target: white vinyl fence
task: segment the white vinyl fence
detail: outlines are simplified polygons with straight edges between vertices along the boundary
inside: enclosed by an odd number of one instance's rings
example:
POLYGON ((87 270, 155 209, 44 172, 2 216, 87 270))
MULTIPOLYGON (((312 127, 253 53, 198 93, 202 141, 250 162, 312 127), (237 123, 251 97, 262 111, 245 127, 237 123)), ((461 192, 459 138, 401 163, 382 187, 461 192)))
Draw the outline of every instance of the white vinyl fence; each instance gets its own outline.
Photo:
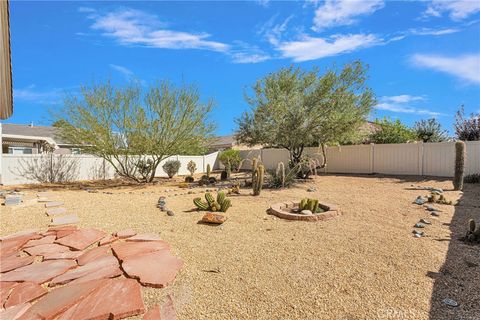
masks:
MULTIPOLYGON (((366 174, 377 173, 395 175, 411 175, 452 177, 454 173, 455 149, 455 142, 444 142, 440 143, 381 144, 361 145, 330 147, 326 149, 327 161, 326 173, 339 173, 366 174)), ((278 162, 288 163, 289 157, 288 151, 284 149, 263 149, 259 150, 246 150, 240 151, 243 160, 242 169, 251 169, 251 159, 260 158, 267 169, 276 169, 278 162)), ((466 145, 467 157, 465 174, 480 173, 480 141, 468 141, 466 145)), ((306 148, 305 154, 322 160, 322 156, 319 148, 306 148)))
MULTIPOLYGON (((61 155, 53 154, 43 155, 39 154, 33 155, 22 155, 0 154, 1 158, 1 170, 0 183, 6 185, 20 184, 39 183, 36 180, 26 177, 25 171, 35 160, 39 161, 43 158, 52 156, 57 160, 61 159, 66 163, 76 163, 70 173, 74 181, 110 179, 115 178, 115 170, 109 163, 100 158, 90 155, 61 155)), ((217 158, 218 152, 203 156, 173 156, 168 158, 161 162, 156 171, 156 177, 166 177, 167 175, 162 168, 163 164, 169 160, 179 160, 181 164, 178 175, 185 175, 189 174, 187 167, 188 162, 192 160, 196 163, 197 170, 196 173, 205 173, 209 163, 213 170, 217 158)))

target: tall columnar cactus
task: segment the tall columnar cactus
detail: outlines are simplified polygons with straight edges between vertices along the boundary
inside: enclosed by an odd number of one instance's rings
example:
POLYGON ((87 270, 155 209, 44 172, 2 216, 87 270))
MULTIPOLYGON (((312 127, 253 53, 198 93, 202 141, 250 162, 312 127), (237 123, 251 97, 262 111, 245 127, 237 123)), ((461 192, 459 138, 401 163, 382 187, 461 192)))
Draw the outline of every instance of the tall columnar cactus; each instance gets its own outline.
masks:
POLYGON ((282 188, 286 187, 285 186, 285 168, 283 162, 279 162, 277 166, 277 169, 276 174, 281 180, 282 188))
POLYGON ((264 181, 264 166, 262 165, 258 165, 253 175, 252 179, 253 185, 252 183, 253 189, 253 195, 259 195, 262 189, 264 181))
POLYGON ((258 159, 256 158, 255 157, 252 161, 252 180, 251 182, 253 186, 254 180, 253 182, 254 178, 254 177, 256 170, 258 166, 258 159))
POLYGON ((453 181, 454 189, 455 190, 462 190, 463 188, 464 171, 466 154, 466 150, 465 143, 462 141, 457 141, 455 144, 455 172, 453 181))
POLYGON ((211 168, 210 164, 207 164, 206 174, 207 178, 210 178, 211 168))
POLYGON ((227 164, 225 170, 226 171, 227 179, 230 179, 231 173, 231 165, 229 160, 227 160, 227 164))
POLYGON ((222 204, 226 198, 226 196, 224 192, 220 191, 219 193, 218 191, 217 198, 217 202, 220 204, 222 204))

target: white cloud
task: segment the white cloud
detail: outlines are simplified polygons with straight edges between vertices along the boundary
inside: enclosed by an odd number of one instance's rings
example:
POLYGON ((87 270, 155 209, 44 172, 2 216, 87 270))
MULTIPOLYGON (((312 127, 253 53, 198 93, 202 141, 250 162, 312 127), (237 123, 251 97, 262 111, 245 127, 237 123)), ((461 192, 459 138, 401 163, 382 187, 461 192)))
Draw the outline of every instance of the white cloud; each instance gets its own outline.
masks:
POLYGON ((324 4, 318 7, 315 12, 314 23, 313 29, 317 31, 330 27, 345 25, 349 25, 355 23, 358 16, 371 14, 384 7, 384 0, 326 0, 324 4))
POLYGON ((135 74, 132 71, 125 67, 118 65, 113 64, 109 64, 110 67, 116 71, 124 75, 125 77, 130 78, 135 74))
POLYGON ((302 36, 299 40, 279 43, 276 48, 282 53, 283 57, 291 58, 296 62, 313 60, 345 53, 382 44, 383 41, 372 34, 355 34, 351 35, 335 35, 330 38, 311 37, 306 35, 302 36))
POLYGON ((447 13, 451 19, 457 21, 462 20, 480 11, 480 1, 476 0, 447 0, 449 1, 441 0, 432 0, 427 9, 424 13, 425 16, 429 16, 440 17, 443 13, 447 13))
POLYGON ((386 102, 382 102, 373 107, 376 109, 398 113, 404 113, 421 115, 436 116, 440 116, 445 114, 437 112, 436 112, 424 109, 420 109, 400 104, 390 103, 386 102))
POLYGON ((449 74, 466 81, 479 84, 480 82, 480 53, 478 54, 473 54, 451 57, 427 54, 416 54, 411 57, 411 62, 415 65, 431 69, 449 74))
POLYGON ((270 0, 255 0, 256 3, 263 7, 268 7, 270 2, 270 0))
POLYGON ((35 85, 32 84, 24 88, 18 89, 13 89, 14 101, 20 101, 32 103, 45 104, 58 104, 62 98, 62 94, 63 90, 61 89, 57 89, 41 90, 37 89, 35 85))
POLYGON ((389 96, 383 96, 380 100, 384 102, 397 103, 407 103, 417 101, 424 101, 426 100, 424 96, 417 96, 407 95, 403 94, 405 95, 389 96))
POLYGON ((421 28, 419 29, 410 29, 410 33, 414 35, 422 35, 420 36, 429 35, 438 36, 443 35, 456 33, 462 30, 458 28, 442 28, 438 29, 426 28, 421 28))
POLYGON ((219 42, 209 40, 211 34, 205 33, 191 33, 166 29, 164 24, 154 15, 149 14, 142 11, 126 8, 105 14, 93 13, 87 16, 93 20, 92 29, 101 31, 103 35, 113 38, 123 45, 138 45, 156 48, 179 49, 201 49, 221 52, 225 52, 229 50, 229 45, 219 42))

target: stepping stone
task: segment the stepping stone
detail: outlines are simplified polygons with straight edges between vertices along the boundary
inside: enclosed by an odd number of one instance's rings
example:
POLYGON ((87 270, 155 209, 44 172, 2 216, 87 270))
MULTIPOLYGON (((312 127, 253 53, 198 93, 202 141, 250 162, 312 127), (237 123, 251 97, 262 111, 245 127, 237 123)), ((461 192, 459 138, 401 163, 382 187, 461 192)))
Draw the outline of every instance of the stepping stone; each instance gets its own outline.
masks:
POLYGON ((56 207, 58 208, 53 208, 46 210, 46 214, 49 216, 56 215, 65 214, 67 212, 66 208, 60 207, 56 207))
POLYGON ((32 256, 42 256, 45 254, 58 253, 63 252, 70 251, 68 247, 53 243, 51 244, 45 244, 27 248, 23 250, 32 256))
POLYGON ((431 215, 436 217, 440 216, 440 213, 436 211, 432 211, 431 214, 431 215))
POLYGON ((33 239, 38 239, 42 238, 42 236, 36 233, 29 233, 31 234, 18 235, 18 236, 6 238, 0 242, 0 257, 4 258, 10 255, 15 254, 19 251, 19 249, 29 241, 33 239))
POLYGON ((41 237, 38 233, 38 229, 29 229, 31 230, 26 230, 22 231, 12 234, 5 236, 0 238, 0 241, 3 242, 9 240, 16 240, 22 238, 29 238, 27 241, 31 239, 37 239, 41 237))
POLYGON ((63 204, 63 202, 60 202, 53 201, 45 203, 45 207, 48 208, 56 207, 64 205, 63 204))
POLYGON ((112 245, 112 249, 115 255, 118 259, 122 261, 126 259, 131 256, 140 255, 157 251, 165 250, 169 250, 170 248, 169 244, 163 241, 155 241, 153 242, 123 242, 117 243, 112 245))
POLYGON ((99 245, 102 246, 115 242, 117 239, 118 241, 118 237, 112 235, 108 235, 106 236, 100 240, 99 245))
POLYGON ((106 256, 113 256, 112 249, 108 246, 101 246, 97 247, 87 251, 77 258, 77 264, 81 266, 98 259, 102 258, 106 256))
POLYGON ((51 197, 55 196, 55 194, 51 192, 38 192, 37 195, 37 197, 51 197))
POLYGON ((14 288, 10 294, 6 303, 5 304, 5 308, 6 308, 30 302, 46 294, 48 291, 44 288, 38 284, 30 282, 23 282, 14 288))
POLYGON ((0 273, 2 273, 10 271, 33 263, 36 257, 32 256, 21 257, 17 256, 11 256, 4 258, 0 259, 0 273))
POLYGON ((113 265, 108 265, 108 266, 93 272, 89 274, 71 281, 69 284, 80 283, 86 282, 94 280, 104 279, 117 277, 123 274, 123 272, 118 264, 116 266, 112 264, 113 265))
POLYGON ((74 260, 76 259, 84 253, 81 251, 67 251, 65 252, 58 252, 46 254, 43 255, 43 260, 58 260, 67 259, 74 260))
POLYGON ((14 320, 19 319, 21 318, 31 306, 31 304, 29 303, 24 303, 26 304, 22 304, 5 309, 0 309, 0 319, 10 320, 14 320))
POLYGON ((46 236, 40 239, 36 240, 30 240, 22 247, 24 248, 36 246, 44 244, 51 244, 56 240, 56 236, 54 235, 49 235, 51 236, 46 236))
POLYGON ((48 229, 49 232, 55 232, 57 239, 59 239, 71 234, 79 229, 78 228, 78 227, 74 225, 69 225, 71 226, 54 226, 48 229))
POLYGON ((425 224, 421 223, 417 223, 413 226, 416 228, 425 228, 425 224))
POLYGON ((85 229, 80 229, 67 236, 60 239, 56 241, 56 243, 67 246, 76 250, 83 250, 94 243, 97 242, 105 236, 105 232, 96 229, 90 228, 85 229))
POLYGON ((427 220, 422 218, 421 220, 420 218, 420 223, 426 224, 429 225, 431 224, 431 221, 427 220))
POLYGON ((37 200, 37 202, 41 203, 52 202, 53 200, 47 197, 39 197, 37 200))
POLYGON ((134 230, 130 229, 125 229, 127 230, 123 230, 116 233, 116 236, 121 239, 125 239, 136 235, 137 234, 134 230))
POLYGON ((173 301, 170 295, 168 295, 167 300, 161 307, 158 305, 153 306, 148 312, 144 314, 143 319, 144 320, 174 320, 176 319, 176 315, 173 303, 173 301))
POLYGON ((126 239, 126 241, 137 242, 157 241, 163 241, 157 234, 153 233, 146 233, 144 234, 139 234, 126 239))
POLYGON ((140 285, 134 279, 111 279, 106 281, 106 284, 72 307, 57 319, 59 320, 82 319, 120 319, 141 314, 145 312, 145 307, 142 298, 140 285))
POLYGON ((74 224, 79 222, 79 218, 75 215, 66 215, 68 216, 55 217, 53 218, 51 224, 49 225, 53 226, 69 224, 74 224))
POLYGON ((111 256, 107 256, 97 260, 91 262, 85 265, 66 272, 56 277, 50 282, 49 286, 54 286, 66 283, 76 279, 87 275, 104 268, 109 268, 114 267, 118 268, 119 266, 118 260, 112 255, 111 256))
POLYGON ((68 270, 73 268, 77 266, 76 262, 69 260, 52 260, 46 261, 40 263, 36 263, 16 269, 14 270, 0 275, 0 281, 14 282, 33 282, 39 284, 44 283, 64 273, 68 270))
POLYGON ((67 285, 51 291, 43 297, 29 309, 27 311, 20 319, 22 320, 37 319, 54 319, 66 311, 71 307, 101 287, 103 287, 107 284, 107 280, 102 280, 98 281, 93 281, 72 285, 67 285))
POLYGON ((7 206, 14 206, 19 205, 22 201, 22 196, 17 196, 7 195, 5 199, 4 205, 7 206))
MULTIPOLYGON (((20 284, 21 283, 13 282, 0 282, 0 306, 3 306, 9 295, 12 289, 16 286, 20 284)), ((0 319, 4 319, 2 318, 0 317, 0 319)))
POLYGON ((171 254, 169 250, 163 250, 149 253, 142 255, 134 255, 126 258, 122 263, 122 268, 129 277, 139 279, 139 281, 142 285, 154 287, 158 288, 162 288, 173 282, 177 273, 181 268, 183 264, 181 260, 171 254))

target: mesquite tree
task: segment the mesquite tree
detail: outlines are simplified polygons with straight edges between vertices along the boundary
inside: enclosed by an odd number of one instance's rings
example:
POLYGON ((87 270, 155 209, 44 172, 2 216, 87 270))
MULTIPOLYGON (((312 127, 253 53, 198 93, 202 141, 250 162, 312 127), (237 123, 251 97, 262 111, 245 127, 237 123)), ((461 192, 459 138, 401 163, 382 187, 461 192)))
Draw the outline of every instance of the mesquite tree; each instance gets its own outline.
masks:
POLYGON ((60 129, 60 134, 68 141, 83 148, 85 152, 101 157, 113 166, 119 176, 139 182, 149 182, 153 181, 157 167, 163 159, 176 154, 197 154, 202 152, 207 140, 211 137, 213 126, 207 119, 213 104, 211 100, 206 103, 201 103, 199 92, 195 87, 184 85, 176 87, 167 81, 161 81, 144 92, 139 84, 132 83, 124 87, 114 87, 110 82, 82 87, 80 96, 66 97, 63 111, 57 116, 56 126, 60 129))
POLYGON ((323 162, 320 167, 324 167, 326 163, 325 146, 342 141, 355 134, 360 125, 364 123, 375 101, 372 91, 366 85, 367 71, 361 62, 357 61, 346 65, 340 70, 331 68, 321 75, 317 69, 310 71, 305 71, 299 68, 283 68, 257 81, 253 88, 253 95, 245 96, 253 111, 244 113, 241 118, 237 119, 238 129, 235 136, 239 141, 248 145, 260 144, 268 147, 285 148, 290 152, 291 165, 296 165, 301 161, 304 148, 310 146, 318 146, 322 148, 323 162))

